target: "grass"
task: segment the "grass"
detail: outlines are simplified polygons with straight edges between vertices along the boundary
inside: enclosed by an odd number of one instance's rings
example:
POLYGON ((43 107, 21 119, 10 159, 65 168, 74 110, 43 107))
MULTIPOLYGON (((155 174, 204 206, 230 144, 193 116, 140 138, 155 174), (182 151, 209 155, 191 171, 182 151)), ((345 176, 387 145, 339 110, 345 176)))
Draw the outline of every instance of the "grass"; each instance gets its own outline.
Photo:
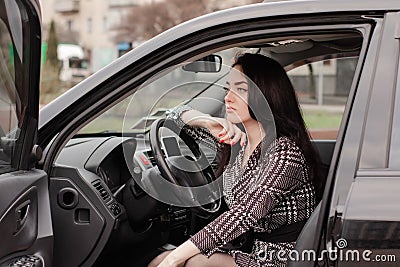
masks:
POLYGON ((96 123, 90 123, 80 130, 80 133, 93 133, 109 131, 114 132, 121 132, 126 131, 139 119, 136 119, 132 122, 127 120, 126 122, 125 120, 125 129, 123 129, 124 117, 122 116, 102 116, 101 118, 96 121, 96 123))
MULTIPOLYGON (((303 112, 303 116, 307 126, 311 130, 337 129, 338 129, 342 118, 342 113, 339 111, 323 110, 325 109, 316 110, 312 109, 312 110, 305 109, 303 112)), ((122 130, 123 117, 119 116, 118 117, 108 116, 104 116, 96 123, 90 123, 86 126, 79 132, 84 133, 89 133, 106 131, 107 130, 121 132, 122 130)), ((124 123, 129 123, 128 121, 124 123)), ((127 126, 124 127, 127 128, 127 126)))
POLYGON ((303 109, 303 117, 308 128, 311 129, 337 129, 339 128, 342 117, 342 112, 338 111, 322 110, 324 109, 316 110, 309 110, 305 109, 304 111, 303 109))

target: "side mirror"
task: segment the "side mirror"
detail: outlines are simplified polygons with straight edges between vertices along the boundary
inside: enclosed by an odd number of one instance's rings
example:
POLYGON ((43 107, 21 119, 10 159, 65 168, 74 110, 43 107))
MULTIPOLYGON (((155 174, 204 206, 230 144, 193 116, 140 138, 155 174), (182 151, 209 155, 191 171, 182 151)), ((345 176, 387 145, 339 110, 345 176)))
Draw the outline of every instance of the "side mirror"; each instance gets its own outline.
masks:
POLYGON ((218 55, 208 55, 208 56, 182 66, 183 70, 191 72, 196 72, 215 73, 220 71, 222 67, 222 57, 218 55))

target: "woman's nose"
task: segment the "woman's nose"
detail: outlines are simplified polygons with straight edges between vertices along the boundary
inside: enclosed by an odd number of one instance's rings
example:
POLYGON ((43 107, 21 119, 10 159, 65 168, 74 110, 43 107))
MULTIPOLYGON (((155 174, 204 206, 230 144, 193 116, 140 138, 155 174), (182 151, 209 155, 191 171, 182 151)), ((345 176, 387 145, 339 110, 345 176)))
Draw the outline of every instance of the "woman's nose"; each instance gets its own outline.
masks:
POLYGON ((235 96, 234 97, 234 93, 230 90, 228 90, 225 96, 225 102, 231 102, 233 101, 235 96))

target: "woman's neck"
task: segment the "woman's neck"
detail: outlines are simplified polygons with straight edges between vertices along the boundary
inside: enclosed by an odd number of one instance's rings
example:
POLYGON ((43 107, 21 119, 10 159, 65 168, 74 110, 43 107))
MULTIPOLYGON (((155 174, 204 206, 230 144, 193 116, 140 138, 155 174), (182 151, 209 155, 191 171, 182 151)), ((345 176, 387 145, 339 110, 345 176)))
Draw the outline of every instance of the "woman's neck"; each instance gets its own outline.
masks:
POLYGON ((248 142, 248 147, 249 147, 251 151, 253 151, 260 141, 265 137, 265 133, 263 128, 261 124, 257 121, 256 120, 252 120, 244 123, 244 128, 245 126, 248 142))

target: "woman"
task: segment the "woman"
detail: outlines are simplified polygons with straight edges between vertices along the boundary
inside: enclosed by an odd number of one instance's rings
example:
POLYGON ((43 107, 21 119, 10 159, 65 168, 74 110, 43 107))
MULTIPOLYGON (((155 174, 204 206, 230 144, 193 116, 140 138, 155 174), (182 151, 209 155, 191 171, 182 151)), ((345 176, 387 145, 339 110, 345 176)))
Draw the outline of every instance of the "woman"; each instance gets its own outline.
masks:
POLYGON ((295 241, 304 223, 311 214, 321 193, 321 181, 318 175, 319 158, 310 141, 299 107, 293 87, 285 71, 278 62, 258 54, 243 54, 237 58, 227 79, 225 100, 226 118, 216 118, 184 106, 176 108, 170 116, 192 134, 204 137, 208 136, 219 141, 219 149, 226 144, 233 145, 239 141, 242 148, 233 162, 226 166, 223 174, 224 188, 224 197, 229 209, 173 251, 165 252, 154 259, 148 266, 286 266, 288 252, 294 248, 295 241), (222 249, 225 245, 248 231, 255 231, 251 252, 245 252, 240 249, 222 249), (247 132, 243 132, 235 124, 242 123, 247 132))

